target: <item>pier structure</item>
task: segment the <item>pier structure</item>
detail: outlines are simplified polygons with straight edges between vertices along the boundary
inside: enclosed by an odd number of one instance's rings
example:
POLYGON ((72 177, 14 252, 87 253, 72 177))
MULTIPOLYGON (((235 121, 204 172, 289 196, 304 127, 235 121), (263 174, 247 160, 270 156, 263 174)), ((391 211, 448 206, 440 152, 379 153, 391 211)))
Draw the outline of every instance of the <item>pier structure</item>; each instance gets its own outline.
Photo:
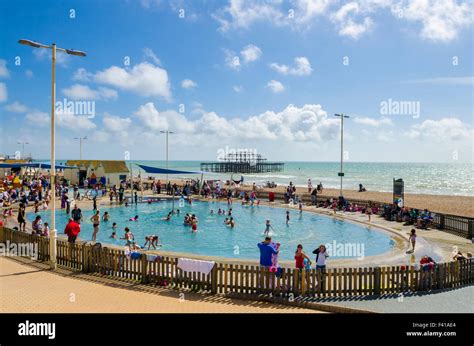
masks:
POLYGON ((203 171, 219 173, 256 173, 279 172, 284 170, 284 163, 278 162, 268 162, 267 159, 252 151, 247 151, 244 150, 226 154, 220 161, 212 162, 205 162, 201 163, 201 170, 203 171))

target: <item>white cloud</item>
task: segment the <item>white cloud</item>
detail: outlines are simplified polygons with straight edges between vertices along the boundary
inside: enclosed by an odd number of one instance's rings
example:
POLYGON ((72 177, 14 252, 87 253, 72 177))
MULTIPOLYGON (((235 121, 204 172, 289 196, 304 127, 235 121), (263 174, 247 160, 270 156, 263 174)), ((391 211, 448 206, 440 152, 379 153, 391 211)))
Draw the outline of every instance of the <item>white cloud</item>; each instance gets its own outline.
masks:
POLYGON ((7 87, 5 83, 0 83, 0 102, 5 102, 8 98, 8 94, 7 87))
POLYGON ((305 105, 301 108, 290 106, 279 112, 267 111, 261 114, 244 118, 227 119, 214 112, 207 112, 202 110, 200 118, 192 120, 177 112, 172 110, 162 112, 158 111, 153 103, 143 105, 134 113, 149 130, 156 131, 170 129, 179 129, 175 135, 176 140, 189 141, 189 135, 193 135, 194 143, 207 143, 209 138, 224 138, 228 140, 237 139, 280 140, 304 142, 309 141, 319 141, 337 138, 339 123, 337 119, 330 119, 320 105, 305 105))
POLYGON ((271 63, 269 67, 281 74, 286 75, 305 76, 310 75, 313 70, 309 61, 307 57, 295 57, 294 60, 294 66, 282 65, 275 63, 271 63))
POLYGON ((144 125, 153 130, 167 130, 169 126, 167 119, 161 115, 155 107, 153 103, 149 102, 144 105, 140 106, 138 110, 133 114, 138 117, 144 125))
POLYGON ((393 125, 392 119, 384 117, 378 119, 366 117, 354 117, 354 122, 367 126, 378 127, 385 125, 393 125))
POLYGON ((25 113, 28 111, 28 107, 21 103, 17 101, 14 102, 6 106, 5 107, 6 110, 15 113, 25 113))
POLYGON ((28 125, 30 125, 34 127, 38 126, 40 127, 44 127, 50 125, 51 121, 51 116, 47 113, 36 110, 28 110, 25 116, 28 125))
POLYGON ((284 91, 285 89, 284 85, 280 82, 275 80, 272 80, 267 83, 266 88, 269 88, 272 92, 277 93, 284 91))
POLYGON ((116 132, 127 131, 130 127, 133 121, 129 118, 120 118, 122 117, 112 115, 108 113, 104 113, 103 119, 102 119, 105 129, 110 131, 112 132, 116 132))
POLYGON ((366 2, 360 1, 352 1, 341 6, 336 12, 332 13, 330 17, 339 29, 339 34, 342 36, 346 36, 354 39, 358 39, 365 33, 371 30, 373 26, 373 21, 370 17, 366 16, 360 20, 358 17, 372 11, 375 4, 375 2, 367 1, 366 2))
POLYGON ((58 126, 72 130, 91 130, 96 128, 96 125, 91 121, 89 117, 75 114, 67 110, 63 111, 56 111, 55 116, 56 114, 56 119, 58 126))
MULTIPOLYGON (((33 49, 33 53, 38 61, 47 61, 51 62, 52 58, 52 54, 51 49, 33 49)), ((69 65, 70 59, 70 55, 66 53, 61 51, 57 51, 56 58, 56 65, 63 67, 67 67, 69 65)))
POLYGON ((85 69, 84 68, 80 68, 76 70, 72 78, 75 81, 87 82, 92 80, 93 78, 93 74, 89 72, 85 69))
POLYGON ((421 38, 433 41, 447 42, 457 38, 461 30, 471 24, 473 20, 474 3, 467 1, 465 2, 453 0, 400 0, 392 8, 393 15, 398 18, 411 22, 420 22, 422 26, 420 34, 421 38))
POLYGON ((10 75, 9 71, 6 65, 7 64, 6 60, 0 59, 0 78, 8 78, 10 75))
POLYGON ((73 100, 97 100, 101 99, 105 100, 110 99, 117 99, 118 95, 115 90, 103 87, 99 87, 97 90, 92 89, 88 86, 80 84, 75 84, 70 87, 62 90, 63 94, 67 97, 73 100))
MULTIPOLYGON (((56 122, 60 127, 72 130, 90 130, 96 128, 96 125, 87 116, 77 115, 67 110, 63 111, 57 109, 55 113, 56 117, 56 122)), ((36 109, 31 109, 25 105, 24 105, 19 102, 15 102, 5 107, 10 111, 18 113, 25 113, 26 124, 34 127, 37 126, 43 127, 44 126, 49 126, 51 119, 49 114, 36 109)))
POLYGON ((148 48, 144 48, 143 51, 145 60, 146 59, 150 59, 155 65, 159 66, 161 65, 161 61, 159 59, 153 51, 152 49, 148 48))
POLYGON ((197 83, 190 79, 184 79, 181 83, 181 87, 185 89, 192 89, 196 87, 197 87, 197 83))
POLYGON ((168 101, 171 101, 171 95, 170 84, 167 71, 159 67, 147 62, 143 62, 134 66, 130 69, 125 69, 117 66, 113 66, 101 71, 97 72, 94 77, 96 82, 113 86, 126 91, 131 91, 142 96, 159 96, 168 101))
POLYGON ((238 93, 241 93, 243 91, 243 87, 240 85, 234 85, 233 88, 234 91, 238 93))
POLYGON ((441 143, 448 141, 462 141, 467 140, 472 143, 474 140, 474 129, 469 124, 463 123, 459 118, 443 118, 439 120, 426 120, 419 124, 414 124, 406 134, 409 137, 413 139, 426 139, 441 143))
POLYGON ((279 2, 270 2, 258 0, 253 0, 249 1, 243 0, 230 0, 227 6, 212 15, 220 24, 220 31, 225 32, 231 29, 242 28, 249 28, 254 23, 258 21, 269 21, 275 24, 283 24, 287 18, 281 11, 279 7, 279 2))
POLYGON ((228 4, 213 14, 213 18, 220 24, 219 31, 224 32, 237 29, 247 29, 254 24, 259 22, 268 23, 277 27, 289 27, 296 30, 307 29, 317 22, 318 17, 327 18, 332 21, 340 36, 358 39, 375 28, 374 16, 385 11, 402 20, 421 24, 420 38, 436 41, 450 41, 458 37, 460 31, 473 23, 474 2, 462 0, 358 0, 346 1, 312 0, 272 1, 260 0, 229 0, 228 4))
POLYGON ((255 45, 249 44, 242 49, 240 53, 244 63, 247 63, 252 62, 257 60, 261 57, 262 53, 261 49, 255 45))

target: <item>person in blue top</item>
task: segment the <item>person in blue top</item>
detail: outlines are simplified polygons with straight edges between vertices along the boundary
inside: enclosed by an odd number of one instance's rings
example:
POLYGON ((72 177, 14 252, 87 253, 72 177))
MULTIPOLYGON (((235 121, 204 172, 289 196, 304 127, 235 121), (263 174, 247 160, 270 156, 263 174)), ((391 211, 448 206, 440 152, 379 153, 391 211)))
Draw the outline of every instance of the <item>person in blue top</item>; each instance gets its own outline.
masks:
POLYGON ((277 254, 278 252, 274 247, 271 242, 271 237, 266 236, 263 242, 257 244, 258 247, 260 251, 260 265, 264 267, 271 267, 272 265, 272 256, 273 254, 277 254))

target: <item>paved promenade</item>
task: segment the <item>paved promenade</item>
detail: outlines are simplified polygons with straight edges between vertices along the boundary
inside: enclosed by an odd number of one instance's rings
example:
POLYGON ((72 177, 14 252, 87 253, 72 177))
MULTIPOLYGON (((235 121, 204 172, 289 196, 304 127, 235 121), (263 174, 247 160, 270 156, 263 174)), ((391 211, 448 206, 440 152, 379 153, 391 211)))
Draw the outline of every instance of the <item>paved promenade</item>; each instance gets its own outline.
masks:
POLYGON ((83 274, 73 274, 62 271, 55 273, 45 270, 43 266, 22 264, 13 259, 0 257, 0 313, 106 313, 319 313, 315 310, 260 302, 247 301, 214 296, 206 296, 189 293, 179 296, 179 292, 165 289, 143 288, 131 283, 94 278, 83 274))

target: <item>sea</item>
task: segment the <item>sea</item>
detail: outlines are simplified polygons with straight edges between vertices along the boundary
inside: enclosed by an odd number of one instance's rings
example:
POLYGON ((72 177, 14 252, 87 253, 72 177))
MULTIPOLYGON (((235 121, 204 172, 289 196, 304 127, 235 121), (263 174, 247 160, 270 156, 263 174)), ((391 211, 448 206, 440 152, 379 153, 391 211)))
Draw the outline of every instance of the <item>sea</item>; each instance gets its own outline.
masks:
MULTIPOLYGON (((395 163, 345 162, 344 167, 343 189, 356 190, 361 183, 369 191, 382 191, 388 192, 393 191, 393 179, 403 179, 406 193, 446 195, 474 196, 474 165, 470 163, 395 163)), ((338 175, 340 168, 340 162, 285 162, 284 171, 278 172, 255 174, 226 174, 208 173, 204 175, 204 179, 211 179, 228 180, 231 176, 235 180, 239 180, 242 175, 245 183, 254 183, 261 185, 267 182, 274 182, 279 185, 287 185, 291 182, 297 186, 307 186, 307 180, 311 179, 314 187, 321 182, 325 188, 339 188, 340 182, 338 175)), ((171 169, 190 171, 200 171, 200 161, 169 161, 168 166, 171 169)), ((128 161, 127 164, 132 166, 134 177, 140 170, 136 164, 140 164, 155 167, 166 168, 166 161, 128 161)), ((170 178, 198 178, 201 176, 186 174, 171 175, 170 178)), ((141 172, 142 178, 150 175, 141 172)), ((163 174, 155 177, 166 178, 163 174)))

